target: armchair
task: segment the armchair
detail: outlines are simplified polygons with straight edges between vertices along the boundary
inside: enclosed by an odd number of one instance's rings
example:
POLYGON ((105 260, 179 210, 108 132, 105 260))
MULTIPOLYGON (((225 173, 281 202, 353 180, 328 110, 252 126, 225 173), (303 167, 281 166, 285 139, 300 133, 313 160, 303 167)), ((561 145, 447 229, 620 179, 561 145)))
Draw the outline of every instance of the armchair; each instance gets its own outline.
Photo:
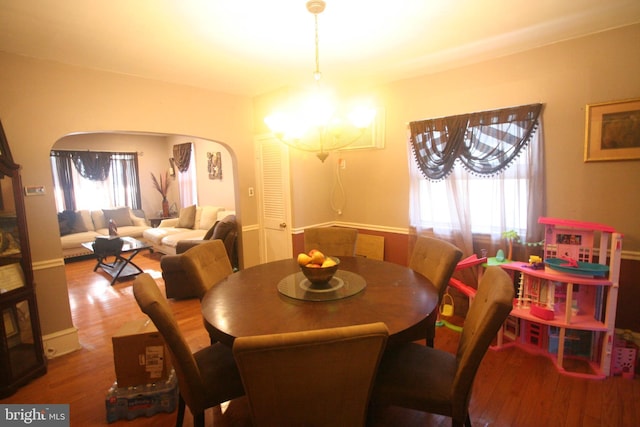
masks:
POLYGON ((222 241, 233 270, 238 270, 237 235, 237 225, 235 215, 230 215, 216 222, 212 228, 207 232, 203 239, 193 240, 182 240, 177 243, 176 250, 176 255, 164 255, 161 259, 161 264, 162 276, 165 282, 166 297, 169 298, 181 299, 199 297, 199 291, 193 287, 187 279, 186 273, 183 267, 182 256, 188 249, 208 241, 218 239, 222 241))

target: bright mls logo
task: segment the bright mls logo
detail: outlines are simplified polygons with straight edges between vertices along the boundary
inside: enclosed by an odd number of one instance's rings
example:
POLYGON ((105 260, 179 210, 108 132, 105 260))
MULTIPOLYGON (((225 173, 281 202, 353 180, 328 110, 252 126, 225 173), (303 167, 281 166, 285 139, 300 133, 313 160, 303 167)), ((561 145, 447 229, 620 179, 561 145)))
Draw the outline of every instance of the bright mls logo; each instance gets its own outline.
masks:
POLYGON ((0 425, 5 426, 34 425, 34 426, 69 427, 69 404, 52 404, 48 405, 40 404, 36 405, 22 404, 9 404, 7 405, 0 405, 0 425))

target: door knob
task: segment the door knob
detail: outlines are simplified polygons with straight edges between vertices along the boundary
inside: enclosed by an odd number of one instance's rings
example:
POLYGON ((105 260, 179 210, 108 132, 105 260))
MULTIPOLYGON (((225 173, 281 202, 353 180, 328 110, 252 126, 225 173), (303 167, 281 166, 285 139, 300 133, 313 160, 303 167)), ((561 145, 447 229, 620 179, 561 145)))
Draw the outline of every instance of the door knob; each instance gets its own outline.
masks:
POLYGON ((285 228, 287 227, 286 222, 285 224, 284 222, 280 224, 280 228, 285 228))

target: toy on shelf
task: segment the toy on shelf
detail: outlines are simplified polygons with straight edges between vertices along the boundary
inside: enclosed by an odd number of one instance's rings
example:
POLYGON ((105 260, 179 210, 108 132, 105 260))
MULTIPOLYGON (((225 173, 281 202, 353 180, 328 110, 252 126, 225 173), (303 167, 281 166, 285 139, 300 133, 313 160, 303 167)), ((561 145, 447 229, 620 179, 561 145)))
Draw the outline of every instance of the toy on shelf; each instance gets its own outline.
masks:
POLYGON ((554 270, 569 274, 573 274, 589 276, 595 276, 604 277, 609 270, 609 266, 588 262, 581 262, 569 257, 564 257, 562 258, 552 258, 545 260, 545 264, 554 270))

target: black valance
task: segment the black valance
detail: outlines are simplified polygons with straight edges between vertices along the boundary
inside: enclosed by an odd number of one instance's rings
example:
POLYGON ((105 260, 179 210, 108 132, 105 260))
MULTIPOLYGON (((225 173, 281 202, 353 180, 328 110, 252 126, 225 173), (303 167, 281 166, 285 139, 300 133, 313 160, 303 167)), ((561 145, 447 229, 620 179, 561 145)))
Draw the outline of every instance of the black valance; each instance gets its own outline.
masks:
POLYGON ((106 152, 78 151, 65 151, 53 150, 50 155, 59 159, 64 158, 69 159, 73 164, 78 172, 83 178, 95 181, 103 181, 108 178, 111 165, 110 162, 112 153, 106 152))
POLYGON ((425 178, 435 181, 446 178, 452 171, 456 161, 461 162, 464 167, 472 173, 479 175, 491 175, 504 171, 527 145, 537 126, 542 104, 530 104, 502 109, 410 122, 410 141, 416 161, 425 178))
POLYGON ((191 155, 192 143, 185 143, 181 144, 177 144, 173 146, 173 155, 174 163, 180 172, 186 172, 189 168, 191 155))
POLYGON ((111 165, 110 161, 111 159, 111 153, 97 152, 76 152, 72 158, 77 171, 84 178, 95 181, 103 181, 108 178, 111 165))

